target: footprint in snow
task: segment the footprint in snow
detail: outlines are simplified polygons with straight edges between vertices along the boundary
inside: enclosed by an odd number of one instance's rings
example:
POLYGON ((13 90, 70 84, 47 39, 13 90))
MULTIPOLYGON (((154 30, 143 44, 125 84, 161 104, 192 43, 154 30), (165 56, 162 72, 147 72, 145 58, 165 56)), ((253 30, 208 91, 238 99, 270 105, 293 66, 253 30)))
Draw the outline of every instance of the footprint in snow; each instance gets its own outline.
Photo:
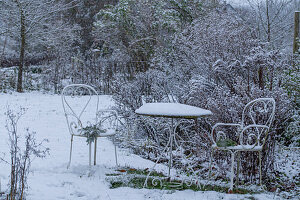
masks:
POLYGON ((86 196, 86 194, 82 192, 75 191, 75 192, 70 194, 71 196, 82 197, 86 196))

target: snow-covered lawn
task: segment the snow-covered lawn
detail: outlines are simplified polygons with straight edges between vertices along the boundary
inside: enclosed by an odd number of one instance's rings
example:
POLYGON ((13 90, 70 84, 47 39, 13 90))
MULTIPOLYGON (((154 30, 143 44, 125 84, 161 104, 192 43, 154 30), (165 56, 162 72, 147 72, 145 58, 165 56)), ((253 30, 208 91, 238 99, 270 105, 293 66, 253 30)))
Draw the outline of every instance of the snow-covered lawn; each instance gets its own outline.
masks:
MULTIPOLYGON (((68 162, 70 139, 63 112, 60 95, 53 95, 38 93, 28 93, 20 94, 15 93, 11 94, 0 94, 0 156, 5 153, 5 159, 9 160, 8 136, 5 127, 5 122, 6 118, 5 113, 7 106, 14 110, 18 111, 19 106, 29 109, 19 122, 19 134, 24 133, 24 128, 29 127, 31 131, 36 131, 37 140, 47 139, 50 141, 44 145, 50 148, 50 155, 43 159, 35 159, 32 164, 28 182, 30 187, 28 191, 28 200, 80 199, 121 200, 130 199, 135 200, 146 199, 181 200, 185 199, 189 200, 224 199, 232 200, 237 199, 273 199, 275 194, 261 194, 249 195, 225 194, 212 191, 202 192, 195 192, 191 190, 179 191, 174 191, 124 188, 110 189, 110 184, 106 179, 106 174, 115 172, 114 147, 111 141, 106 138, 101 138, 98 144, 97 165, 92 167, 91 172, 89 177, 88 156, 88 147, 84 138, 75 137, 72 161, 70 169, 66 168, 68 162)), ((129 150, 118 148, 118 152, 119 164, 124 167, 130 167, 143 169, 153 166, 152 162, 130 153, 129 150)), ((10 166, 0 161, 0 174, 2 190, 7 187, 10 166)), ((100 106, 107 107, 113 104, 109 96, 101 96, 100 106)), ((274 199, 280 199, 278 196, 274 199)))

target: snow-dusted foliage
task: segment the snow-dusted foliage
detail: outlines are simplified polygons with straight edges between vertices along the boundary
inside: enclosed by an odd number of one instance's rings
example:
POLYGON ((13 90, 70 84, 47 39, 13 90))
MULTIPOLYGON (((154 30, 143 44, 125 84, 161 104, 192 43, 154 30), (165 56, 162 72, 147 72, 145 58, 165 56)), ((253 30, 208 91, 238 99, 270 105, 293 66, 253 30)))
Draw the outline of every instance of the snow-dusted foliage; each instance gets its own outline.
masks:
POLYGON ((202 13, 199 1, 176 1, 172 0, 168 1, 153 1, 141 0, 137 1, 127 0, 121 0, 116 6, 108 5, 97 14, 93 32, 94 40, 90 50, 86 52, 90 55, 81 55, 76 57, 71 69, 72 73, 69 76, 72 82, 82 82, 90 84, 94 86, 105 93, 113 93, 112 83, 117 73, 118 79, 125 81, 134 79, 137 73, 147 71, 150 66, 149 62, 154 52, 169 44, 172 39, 174 32, 181 29, 193 19, 202 13), (190 16, 189 21, 184 15, 190 16))
POLYGON ((185 23, 192 21, 201 11, 200 1, 171 0, 165 1, 158 1, 140 0, 136 1, 130 0, 120 0, 116 6, 108 6, 108 8, 100 11, 97 15, 97 19, 95 23, 95 47, 100 48, 102 56, 107 56, 116 61, 124 61, 128 60, 141 61, 148 61, 152 54, 156 51, 156 47, 160 47, 166 45, 166 41, 170 40, 170 35, 183 27, 185 23))
POLYGON ((16 72, 16 68, 14 67, 10 68, 6 68, 0 69, 0 78, 2 81, 1 80, 0 90, 1 92, 5 92, 5 93, 15 88, 16 72))
POLYGON ((300 147, 300 98, 299 100, 300 94, 300 55, 296 53, 294 60, 294 62, 291 67, 287 70, 285 72, 283 76, 284 77, 284 81, 283 85, 291 99, 294 103, 295 105, 293 109, 293 114, 289 121, 288 120, 288 125, 284 133, 282 139, 283 137, 282 141, 286 145, 296 146, 300 147))
POLYGON ((114 98, 117 104, 118 110, 122 117, 123 116, 126 124, 125 129, 124 134, 122 139, 125 143, 126 146, 129 139, 134 141, 129 141, 129 145, 138 152, 143 154, 147 152, 140 151, 146 147, 145 144, 148 142, 153 143, 153 147, 159 139, 156 138, 162 137, 164 142, 158 145, 165 143, 168 137, 169 131, 168 126, 169 128, 168 120, 143 117, 137 117, 134 112, 138 108, 143 104, 142 101, 149 102, 161 102, 166 101, 165 97, 167 97, 168 93, 167 88, 165 88, 167 84, 164 74, 160 71, 156 70, 149 70, 146 72, 137 74, 135 79, 131 81, 120 82, 121 79, 119 79, 113 83, 114 93, 114 98), (137 144, 136 141, 140 141, 137 144))

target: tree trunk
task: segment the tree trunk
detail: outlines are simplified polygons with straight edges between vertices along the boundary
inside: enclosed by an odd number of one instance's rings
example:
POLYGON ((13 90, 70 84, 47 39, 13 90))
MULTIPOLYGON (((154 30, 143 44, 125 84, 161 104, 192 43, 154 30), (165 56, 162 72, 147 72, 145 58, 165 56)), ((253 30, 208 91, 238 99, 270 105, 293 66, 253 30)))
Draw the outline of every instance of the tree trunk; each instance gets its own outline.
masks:
POLYGON ((263 77, 264 79, 263 71, 263 67, 259 67, 258 75, 259 81, 259 88, 263 90, 264 88, 264 81, 263 77))
POLYGON ((270 18, 269 13, 270 15, 269 10, 269 0, 267 0, 266 3, 266 10, 267 24, 267 41, 270 42, 271 40, 271 31, 270 18))
POLYGON ((22 92, 23 90, 22 84, 23 74, 24 61, 25 51, 25 45, 26 45, 25 41, 26 37, 25 28, 25 17, 22 8, 20 8, 21 20, 21 28, 20 33, 21 39, 20 56, 20 60, 18 72, 17 88, 17 92, 22 92))
POLYGON ((56 61, 55 65, 54 74, 54 90, 55 94, 58 94, 58 72, 59 74, 58 70, 59 66, 59 61, 56 61))
POLYGON ((296 11, 295 13, 294 20, 294 36, 293 47, 293 51, 294 55, 298 50, 299 48, 298 44, 299 38, 299 15, 300 11, 296 11))

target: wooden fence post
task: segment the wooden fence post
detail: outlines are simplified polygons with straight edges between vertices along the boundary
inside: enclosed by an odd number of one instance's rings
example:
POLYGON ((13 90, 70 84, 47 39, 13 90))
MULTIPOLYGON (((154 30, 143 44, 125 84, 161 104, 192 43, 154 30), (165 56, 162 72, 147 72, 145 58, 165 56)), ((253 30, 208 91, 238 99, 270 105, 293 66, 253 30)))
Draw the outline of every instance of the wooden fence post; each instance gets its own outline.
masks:
POLYGON ((299 47, 298 43, 299 41, 299 15, 300 11, 295 11, 294 26, 294 34, 293 49, 293 54, 294 54, 298 51, 299 47))

